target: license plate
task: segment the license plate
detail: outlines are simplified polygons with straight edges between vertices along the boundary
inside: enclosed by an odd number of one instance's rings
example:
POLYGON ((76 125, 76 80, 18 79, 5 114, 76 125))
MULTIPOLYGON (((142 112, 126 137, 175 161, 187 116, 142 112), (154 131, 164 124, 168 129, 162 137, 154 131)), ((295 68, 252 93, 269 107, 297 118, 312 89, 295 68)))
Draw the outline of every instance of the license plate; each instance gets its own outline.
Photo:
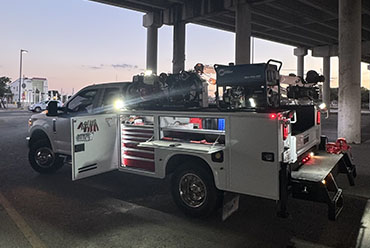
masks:
POLYGON ((304 142, 303 143, 305 144, 309 142, 309 135, 308 135, 304 137, 304 142))

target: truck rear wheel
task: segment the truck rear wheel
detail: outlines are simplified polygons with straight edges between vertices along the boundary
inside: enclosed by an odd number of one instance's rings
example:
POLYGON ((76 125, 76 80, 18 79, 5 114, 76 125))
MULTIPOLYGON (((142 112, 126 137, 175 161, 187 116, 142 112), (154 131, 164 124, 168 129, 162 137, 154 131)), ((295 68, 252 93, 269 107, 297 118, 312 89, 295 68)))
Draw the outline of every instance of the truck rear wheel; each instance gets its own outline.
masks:
POLYGON ((184 213, 193 217, 206 217, 213 213, 221 204, 222 196, 222 192, 215 187, 213 176, 209 171, 199 165, 197 166, 186 164, 175 171, 175 172, 172 178, 172 195, 175 203, 184 213))
POLYGON ((49 174, 53 173, 59 169, 63 164, 63 158, 53 152, 49 143, 47 139, 42 139, 30 144, 29 154, 28 155, 31 166, 34 170, 42 174, 49 174))

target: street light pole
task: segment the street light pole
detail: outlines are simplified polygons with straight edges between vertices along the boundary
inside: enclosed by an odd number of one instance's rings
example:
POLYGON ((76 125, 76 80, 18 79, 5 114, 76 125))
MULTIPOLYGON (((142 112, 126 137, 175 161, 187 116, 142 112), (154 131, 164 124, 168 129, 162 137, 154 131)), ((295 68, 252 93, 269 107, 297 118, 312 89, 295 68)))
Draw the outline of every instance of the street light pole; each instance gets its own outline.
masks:
POLYGON ((23 53, 27 53, 29 51, 21 49, 20 52, 20 72, 19 83, 19 87, 18 87, 19 89, 18 94, 19 92, 18 103, 18 108, 21 107, 21 94, 22 78, 22 57, 23 53))

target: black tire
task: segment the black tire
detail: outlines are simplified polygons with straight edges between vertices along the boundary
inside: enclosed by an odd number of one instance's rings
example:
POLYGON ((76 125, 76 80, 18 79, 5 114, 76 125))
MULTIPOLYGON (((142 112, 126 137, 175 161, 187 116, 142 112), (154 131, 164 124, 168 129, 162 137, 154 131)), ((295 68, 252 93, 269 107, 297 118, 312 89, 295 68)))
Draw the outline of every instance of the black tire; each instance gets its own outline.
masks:
POLYGON ((63 159, 59 155, 54 153, 51 148, 49 141, 46 139, 41 139, 30 144, 29 154, 28 155, 30 164, 33 169, 38 172, 42 174, 49 174, 53 173, 59 169, 63 166, 63 159))
POLYGON ((35 112, 40 113, 41 112, 41 108, 40 107, 36 107, 35 110, 35 112))
POLYGON ((207 217, 220 207, 222 200, 222 191, 218 190, 215 185, 212 173, 205 168, 203 164, 186 163, 175 171, 174 175, 172 177, 172 185, 171 183, 172 196, 177 206, 187 215, 194 217, 200 217, 202 218, 207 217), (192 185, 202 186, 193 190, 189 187, 183 186, 190 181, 192 183, 195 179, 197 183, 192 185), (190 189, 191 192, 182 190, 185 188, 190 189), (193 199, 199 197, 198 201, 193 199), (186 197, 189 194, 193 196, 186 197))

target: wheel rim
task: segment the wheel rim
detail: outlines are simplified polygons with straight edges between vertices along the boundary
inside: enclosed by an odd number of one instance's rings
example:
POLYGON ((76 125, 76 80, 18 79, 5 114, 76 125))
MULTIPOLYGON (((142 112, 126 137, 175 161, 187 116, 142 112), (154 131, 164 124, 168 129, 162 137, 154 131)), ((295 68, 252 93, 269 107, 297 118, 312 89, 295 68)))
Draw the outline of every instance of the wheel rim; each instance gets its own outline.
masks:
POLYGON ((206 200, 207 194, 206 186, 202 179, 198 176, 192 173, 188 173, 184 175, 180 178, 179 185, 179 190, 180 196, 183 202, 188 206, 192 208, 197 208, 204 204, 205 200, 206 200))
POLYGON ((42 148, 37 149, 35 153, 35 160, 37 164, 41 167, 46 168, 50 167, 53 164, 54 160, 54 154, 50 148, 46 147, 42 147, 42 148))

